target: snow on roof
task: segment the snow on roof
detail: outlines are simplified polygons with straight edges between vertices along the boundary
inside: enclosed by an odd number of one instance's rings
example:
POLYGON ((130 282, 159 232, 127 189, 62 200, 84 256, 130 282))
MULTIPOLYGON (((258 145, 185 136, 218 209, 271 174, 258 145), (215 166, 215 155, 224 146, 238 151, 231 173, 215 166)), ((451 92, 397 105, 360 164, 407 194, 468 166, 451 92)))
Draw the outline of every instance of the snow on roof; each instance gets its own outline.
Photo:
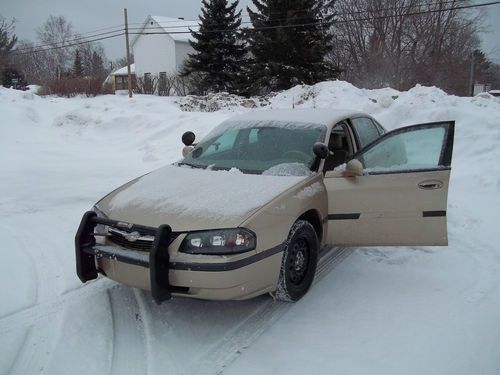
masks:
MULTIPOLYGON (((162 32, 169 33, 169 36, 173 38, 177 42, 188 42, 192 39, 191 30, 197 31, 199 27, 198 21, 190 21, 177 18, 158 16, 148 16, 143 25, 141 31, 147 33, 147 32, 154 33, 162 32)), ((131 44, 133 45, 141 34, 137 34, 131 44)))
MULTIPOLYGON (((124 75, 128 75, 128 71, 127 66, 120 68, 113 72, 112 75, 119 76, 124 75)), ((131 73, 134 74, 135 72, 135 64, 132 64, 130 65, 131 69, 131 73)))
POLYGON ((266 110, 250 112, 230 118, 231 121, 246 121, 250 120, 265 121, 281 121, 301 123, 313 123, 327 125, 334 124, 349 117, 358 116, 370 117, 370 116, 355 110, 345 109, 279 109, 277 110, 266 110))

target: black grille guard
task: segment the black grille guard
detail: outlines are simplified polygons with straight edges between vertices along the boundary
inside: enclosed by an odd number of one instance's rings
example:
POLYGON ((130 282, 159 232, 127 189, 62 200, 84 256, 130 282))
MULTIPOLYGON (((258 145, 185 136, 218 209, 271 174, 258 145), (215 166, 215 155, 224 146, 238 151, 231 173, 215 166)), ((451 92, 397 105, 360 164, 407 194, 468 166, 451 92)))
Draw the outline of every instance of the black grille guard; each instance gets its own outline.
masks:
POLYGON ((172 232, 170 225, 163 224, 156 228, 122 222, 105 218, 98 217, 96 213, 92 211, 88 211, 83 216, 75 238, 76 266, 77 275, 83 283, 97 278, 98 274, 95 260, 95 256, 99 254, 99 250, 94 248, 96 244, 94 228, 99 224, 135 231, 146 233, 154 236, 154 240, 153 245, 149 253, 149 262, 151 293, 154 300, 158 304, 171 298, 171 289, 169 283, 169 261, 168 246, 170 243, 172 232))

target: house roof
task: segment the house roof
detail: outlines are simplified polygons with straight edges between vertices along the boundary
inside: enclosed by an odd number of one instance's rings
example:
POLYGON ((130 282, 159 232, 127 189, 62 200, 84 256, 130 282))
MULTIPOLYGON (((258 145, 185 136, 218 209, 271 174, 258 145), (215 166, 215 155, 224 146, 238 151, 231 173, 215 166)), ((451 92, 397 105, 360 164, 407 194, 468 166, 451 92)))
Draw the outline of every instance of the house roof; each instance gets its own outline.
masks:
MULTIPOLYGON (((198 21, 189 21, 177 18, 158 16, 148 16, 142 26, 140 32, 149 33, 147 32, 154 33, 162 32, 167 33, 177 42, 187 42, 192 39, 191 30, 198 31, 199 27, 198 21), (154 22, 153 26, 150 22, 154 22)), ((137 34, 131 43, 133 45, 141 34, 137 34)))
MULTIPOLYGON (((111 75, 117 76, 128 75, 128 71, 127 66, 120 68, 111 73, 111 75)), ((135 64, 131 64, 131 74, 134 74, 135 72, 135 64)))

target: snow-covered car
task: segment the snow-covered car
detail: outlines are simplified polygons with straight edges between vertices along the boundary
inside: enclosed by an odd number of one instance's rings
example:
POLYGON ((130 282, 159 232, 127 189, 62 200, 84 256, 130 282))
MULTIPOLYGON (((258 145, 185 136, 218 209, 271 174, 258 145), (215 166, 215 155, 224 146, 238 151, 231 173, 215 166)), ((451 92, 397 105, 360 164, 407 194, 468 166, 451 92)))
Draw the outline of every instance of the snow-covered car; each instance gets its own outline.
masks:
POLYGON ((83 217, 75 239, 77 273, 82 282, 97 278, 99 273, 124 284, 151 291, 154 300, 160 303, 173 295, 206 299, 245 299, 269 292, 281 300, 296 301, 308 291, 313 280, 318 260, 323 252, 339 246, 447 245, 447 198, 453 146, 454 121, 447 121, 409 126, 388 132, 369 115, 347 110, 311 110, 258 111, 234 117, 221 124, 194 146, 192 133, 183 137, 185 145, 192 148, 179 162, 161 168, 127 183, 103 198, 83 217))

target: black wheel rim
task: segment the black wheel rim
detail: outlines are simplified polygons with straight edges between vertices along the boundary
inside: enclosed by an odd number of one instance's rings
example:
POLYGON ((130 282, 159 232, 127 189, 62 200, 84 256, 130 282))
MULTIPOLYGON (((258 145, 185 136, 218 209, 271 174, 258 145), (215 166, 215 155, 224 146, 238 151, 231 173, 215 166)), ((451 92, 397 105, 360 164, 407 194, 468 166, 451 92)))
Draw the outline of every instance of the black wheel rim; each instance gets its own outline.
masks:
POLYGON ((305 238, 301 237, 296 240, 291 247, 290 250, 287 264, 288 276, 289 281, 294 285, 300 285, 303 281, 306 275, 309 264, 310 252, 309 244, 305 238))

